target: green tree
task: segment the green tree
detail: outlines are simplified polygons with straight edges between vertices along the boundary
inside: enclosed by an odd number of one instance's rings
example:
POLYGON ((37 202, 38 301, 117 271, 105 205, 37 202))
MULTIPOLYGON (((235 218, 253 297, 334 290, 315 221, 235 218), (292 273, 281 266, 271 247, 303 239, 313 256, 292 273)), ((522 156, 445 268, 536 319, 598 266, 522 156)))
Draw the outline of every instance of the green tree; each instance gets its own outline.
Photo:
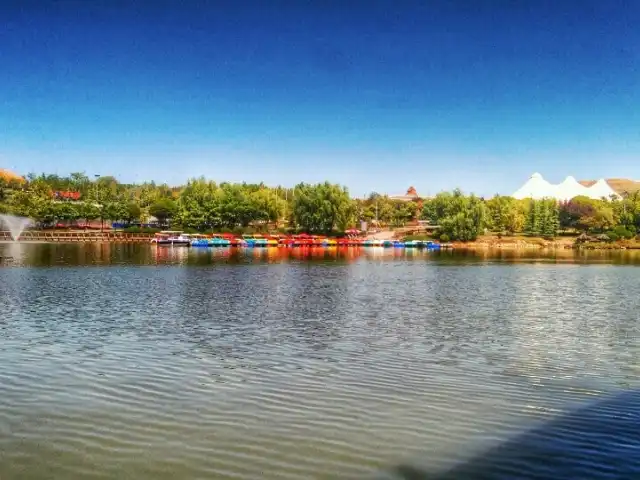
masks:
POLYGON ((256 215, 256 219, 273 223, 277 223, 284 213, 285 207, 285 201, 279 197, 276 191, 271 189, 263 188, 250 193, 250 201, 253 205, 253 209, 256 215))
POLYGON ((627 194, 620 200, 616 198, 612 199, 609 204, 613 211, 615 224, 623 226, 626 230, 634 233, 640 229, 640 192, 637 191, 630 194, 627 194))
POLYGON ((601 232, 611 227, 615 224, 615 210, 611 202, 606 200, 595 200, 581 195, 563 203, 560 207, 560 223, 562 228, 571 228, 583 231, 588 231, 601 232))
POLYGON ((296 186, 293 207, 293 218, 298 227, 309 233, 328 234, 335 229, 344 230, 355 221, 355 206, 350 197, 346 188, 327 182, 315 185, 301 184, 296 186))
POLYGON ((137 203, 132 201, 128 201, 122 205, 121 210, 122 219, 128 224, 139 221, 141 217, 142 213, 141 207, 137 203))
POLYGON ((557 235, 560 223, 559 214, 559 210, 557 201, 553 199, 545 199, 535 200, 531 199, 529 202, 525 225, 525 233, 532 236, 537 236, 554 237, 557 235))
POLYGON ((175 202, 167 198, 157 200, 154 204, 152 204, 149 209, 149 213, 153 216, 157 218, 160 224, 167 224, 168 220, 172 218, 176 211, 176 207, 175 202))
POLYGON ((394 201, 393 206, 390 224, 395 227, 399 227, 403 226, 414 218, 416 210, 416 204, 412 201, 394 201))
POLYGON ((8 207, 9 211, 14 214, 31 218, 39 222, 44 222, 51 218, 52 191, 50 185, 40 177, 32 176, 32 180, 28 182, 26 188, 14 192, 11 197, 8 207))
POLYGON ((486 206, 482 199, 474 195, 466 196, 458 189, 452 193, 444 192, 425 202, 423 208, 422 217, 434 225, 439 225, 441 234, 446 235, 450 240, 473 241, 482 233, 486 222, 486 206))
POLYGON ((70 190, 74 191, 79 192, 83 197, 87 195, 91 182, 88 176, 83 172, 75 172, 70 174, 69 179, 70 190))
POLYGON ((95 220, 100 218, 100 207, 94 203, 90 201, 84 201, 77 204, 78 214, 78 218, 83 219, 87 221, 95 220))
POLYGON ((252 190, 243 185, 225 183, 221 185, 220 212, 221 226, 232 229, 238 226, 246 227, 253 221, 257 220, 259 215, 256 209, 256 205, 253 203, 250 195, 252 190))
POLYGON ((497 195, 486 202, 487 212, 487 227, 493 231, 505 234, 513 234, 523 231, 526 222, 527 206, 523 202, 507 196, 501 196, 497 195))

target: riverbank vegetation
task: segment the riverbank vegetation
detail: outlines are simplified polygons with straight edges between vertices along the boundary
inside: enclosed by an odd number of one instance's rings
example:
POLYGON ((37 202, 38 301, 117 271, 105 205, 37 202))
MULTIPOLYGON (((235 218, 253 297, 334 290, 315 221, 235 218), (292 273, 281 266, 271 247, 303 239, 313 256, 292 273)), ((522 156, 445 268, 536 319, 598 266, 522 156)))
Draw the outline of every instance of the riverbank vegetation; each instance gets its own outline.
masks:
POLYGON ((59 224, 75 226, 105 220, 117 222, 133 231, 147 229, 150 222, 155 226, 204 232, 215 231, 265 231, 271 229, 326 234, 359 226, 363 222, 383 228, 399 227, 419 219, 425 221, 435 229, 430 235, 443 241, 472 242, 491 231, 499 238, 522 237, 538 237, 549 239, 564 235, 574 235, 581 244, 593 243, 632 242, 640 229, 640 194, 636 192, 619 199, 595 200, 580 196, 561 204, 553 200, 517 200, 511 197, 497 195, 488 199, 465 194, 459 190, 441 193, 432 198, 413 201, 396 200, 375 193, 364 199, 352 199, 345 187, 327 182, 313 185, 301 183, 292 188, 272 187, 261 184, 218 183, 201 178, 189 180, 184 186, 174 187, 152 183, 132 184, 119 183, 113 176, 92 178, 81 173, 74 173, 67 177, 52 175, 28 175, 24 183, 0 178, 0 213, 9 213, 32 218, 44 227, 59 224))
POLYGON ((108 220, 120 223, 131 231, 142 228, 151 221, 156 226, 195 231, 262 231, 271 228, 327 234, 359 225, 359 221, 367 221, 385 226, 401 226, 418 215, 416 204, 392 200, 386 196, 375 194, 366 199, 352 200, 346 188, 328 182, 312 185, 301 183, 292 188, 270 187, 263 184, 216 183, 202 178, 189 180, 185 186, 173 187, 153 183, 133 184, 121 184, 113 177, 100 177, 92 179, 81 173, 75 173, 67 177, 52 175, 28 175, 24 183, 11 183, 0 179, 0 212, 30 217, 43 227, 55 225, 83 226, 92 221, 108 220))
POLYGON ((600 241, 613 242, 622 239, 630 240, 635 237, 640 229, 640 194, 636 192, 621 199, 614 198, 597 200, 579 196, 565 202, 557 202, 551 199, 535 200, 530 199, 520 200, 505 196, 498 196, 485 200, 472 196, 467 196, 458 190, 451 193, 442 193, 424 203, 423 217, 440 226, 439 231, 441 236, 446 235, 447 239, 463 241, 474 241, 481 235, 492 232, 501 237, 527 236, 548 239, 569 235, 587 235, 586 243, 595 235, 600 241))

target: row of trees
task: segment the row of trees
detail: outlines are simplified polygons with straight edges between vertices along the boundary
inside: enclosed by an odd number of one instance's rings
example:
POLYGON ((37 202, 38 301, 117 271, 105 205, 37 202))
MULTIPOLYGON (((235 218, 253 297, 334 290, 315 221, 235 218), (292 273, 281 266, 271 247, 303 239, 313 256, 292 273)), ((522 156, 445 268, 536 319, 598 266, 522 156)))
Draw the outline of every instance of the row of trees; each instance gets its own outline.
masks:
POLYGON ((533 200, 531 199, 519 200, 506 196, 496 196, 488 200, 484 200, 473 195, 465 196, 459 189, 451 193, 442 193, 425 203, 422 216, 433 224, 440 225, 439 232, 447 238, 467 241, 475 239, 486 230, 504 235, 526 234, 532 236, 555 237, 560 231, 606 233, 612 238, 630 237, 640 231, 640 192, 636 192, 621 199, 595 199, 579 196, 565 202, 558 202, 552 199, 533 200))
MULTIPOLYGON (((138 202, 126 195, 124 186, 120 185, 113 177, 102 177, 92 182, 85 176, 76 173, 81 180, 76 185, 57 184, 49 181, 51 177, 43 176, 37 177, 32 175, 28 177, 28 181, 17 185, 0 180, 0 211, 13 214, 32 218, 43 224, 68 221, 106 219, 117 218, 131 223, 141 216, 142 211, 138 202), (55 199, 54 192, 72 190, 81 193, 83 200, 75 202, 55 199)), ((69 184, 74 180, 68 179, 69 184)))
MULTIPOLYGON (((327 182, 315 185, 301 184, 292 189, 267 187, 263 184, 248 184, 216 183, 202 178, 190 180, 186 185, 176 188, 148 183, 137 185, 120 184, 114 177, 102 177, 91 179, 83 174, 75 173, 66 178, 53 175, 29 175, 24 183, 9 183, 0 179, 0 212, 29 217, 44 225, 62 222, 69 223, 103 219, 131 224, 148 221, 152 216, 162 225, 170 224, 178 228, 202 231, 213 230, 231 230, 253 226, 259 227, 288 225, 298 229, 315 233, 327 233, 356 225, 358 208, 345 188, 327 182), (62 199, 54 193, 66 191, 80 192, 80 201, 62 199)), ((368 203, 364 207, 370 211, 368 203)))
POLYGON ((356 226, 362 221, 391 227, 404 225, 417 217, 439 226, 438 232, 444 239, 471 241, 487 230, 505 235, 524 234, 535 236, 554 237, 560 230, 582 232, 609 232, 615 229, 624 236, 640 231, 640 193, 634 193, 622 199, 596 200, 580 196, 562 204, 552 200, 519 200, 506 196, 496 196, 486 200, 460 191, 444 192, 422 202, 398 201, 375 193, 364 199, 352 199, 346 188, 326 182, 314 185, 300 184, 293 188, 268 187, 263 184, 216 183, 202 178, 190 180, 185 186, 173 187, 152 183, 124 184, 111 177, 90 178, 79 172, 66 177, 51 175, 28 175, 25 182, 0 180, 0 213, 11 213, 32 218, 43 224, 103 219, 128 223, 144 222, 154 216, 160 224, 201 231, 214 230, 230 230, 249 227, 282 226, 311 233, 327 233, 356 226), (57 190, 79 192, 81 196, 79 201, 57 199, 54 194, 57 190))

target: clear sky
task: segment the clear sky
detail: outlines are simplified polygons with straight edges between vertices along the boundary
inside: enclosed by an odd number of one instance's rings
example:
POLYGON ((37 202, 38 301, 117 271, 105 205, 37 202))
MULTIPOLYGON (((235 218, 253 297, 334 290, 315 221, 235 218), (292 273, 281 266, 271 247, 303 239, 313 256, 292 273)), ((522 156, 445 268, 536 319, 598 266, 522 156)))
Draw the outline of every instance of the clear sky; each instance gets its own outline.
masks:
POLYGON ((640 1, 503 0, 419 1, 332 0, 128 1, 115 0, 43 1, 0 1, 0 166, 18 171, 114 175, 124 181, 153 180, 175 184, 200 174, 219 181, 263 181, 270 185, 327 180, 345 184, 358 197, 372 191, 400 194, 411 184, 423 195, 457 187, 481 194, 512 193, 536 170, 554 183, 569 175, 582 178, 617 177, 640 178, 640 1))

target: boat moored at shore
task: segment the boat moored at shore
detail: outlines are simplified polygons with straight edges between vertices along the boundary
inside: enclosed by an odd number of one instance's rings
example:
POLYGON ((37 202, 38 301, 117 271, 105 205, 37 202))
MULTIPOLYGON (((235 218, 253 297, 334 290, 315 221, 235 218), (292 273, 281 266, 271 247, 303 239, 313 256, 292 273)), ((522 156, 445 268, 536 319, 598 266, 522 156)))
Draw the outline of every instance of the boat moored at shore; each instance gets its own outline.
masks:
POLYGON ((193 239, 189 236, 180 231, 161 231, 155 235, 155 236, 151 241, 151 243, 159 246, 176 246, 191 247, 193 239))
POLYGON ((230 234, 187 234, 180 231, 164 231, 156 234, 151 243, 160 246, 181 246, 225 248, 232 247, 263 248, 317 248, 322 249, 335 247, 400 248, 438 250, 442 248, 452 248, 451 244, 441 244, 437 242, 420 240, 413 240, 403 241, 396 239, 387 239, 383 240, 372 238, 345 237, 335 238, 323 236, 314 236, 306 234, 290 235, 272 235, 246 234, 241 237, 230 234))

